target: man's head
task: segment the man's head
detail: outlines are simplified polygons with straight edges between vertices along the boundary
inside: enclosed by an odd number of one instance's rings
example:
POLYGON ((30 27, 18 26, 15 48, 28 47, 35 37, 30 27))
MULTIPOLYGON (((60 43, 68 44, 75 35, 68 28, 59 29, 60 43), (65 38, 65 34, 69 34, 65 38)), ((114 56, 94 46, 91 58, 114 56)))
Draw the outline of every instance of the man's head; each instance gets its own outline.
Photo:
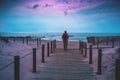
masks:
POLYGON ((66 29, 64 32, 65 33, 67 33, 66 29))

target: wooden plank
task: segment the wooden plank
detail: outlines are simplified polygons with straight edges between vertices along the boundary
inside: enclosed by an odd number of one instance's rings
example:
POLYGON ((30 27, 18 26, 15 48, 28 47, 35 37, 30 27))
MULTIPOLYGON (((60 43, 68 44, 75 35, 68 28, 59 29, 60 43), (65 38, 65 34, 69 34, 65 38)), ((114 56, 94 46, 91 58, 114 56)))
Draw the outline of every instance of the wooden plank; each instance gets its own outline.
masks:
POLYGON ((79 55, 79 50, 71 50, 65 51, 60 49, 56 49, 54 53, 56 53, 51 57, 50 58, 49 62, 48 62, 41 67, 39 67, 39 73, 38 71, 35 75, 34 73, 33 80, 97 80, 95 76, 93 74, 93 69, 88 65, 90 64, 86 64, 82 61, 83 57, 83 55, 82 57, 80 53, 79 55))

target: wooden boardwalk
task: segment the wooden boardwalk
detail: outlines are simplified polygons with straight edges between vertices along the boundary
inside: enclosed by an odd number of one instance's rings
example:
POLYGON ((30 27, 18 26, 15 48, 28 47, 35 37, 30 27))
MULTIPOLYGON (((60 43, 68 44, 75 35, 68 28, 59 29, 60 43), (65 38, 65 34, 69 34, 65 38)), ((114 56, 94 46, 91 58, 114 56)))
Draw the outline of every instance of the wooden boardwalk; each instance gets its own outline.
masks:
POLYGON ((49 62, 48 60, 45 64, 44 62, 44 66, 39 67, 38 72, 33 75, 33 80, 97 80, 95 76, 92 71, 93 71, 91 67, 90 68, 89 64, 86 64, 82 61, 83 59, 82 53, 81 55, 79 51, 80 50, 70 49, 66 51, 65 51, 62 49, 56 49, 53 54, 55 54, 50 57, 49 62))

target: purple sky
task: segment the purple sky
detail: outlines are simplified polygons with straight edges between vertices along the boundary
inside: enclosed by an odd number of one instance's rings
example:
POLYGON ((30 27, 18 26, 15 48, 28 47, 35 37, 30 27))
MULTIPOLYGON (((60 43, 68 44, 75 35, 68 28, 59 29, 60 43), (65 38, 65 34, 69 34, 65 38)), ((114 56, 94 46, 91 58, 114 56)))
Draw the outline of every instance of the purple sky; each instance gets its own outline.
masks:
MULTIPOLYGON (((30 12, 38 14, 46 14, 44 13, 49 14, 47 13, 56 14, 54 13, 60 14, 75 13, 80 11, 83 10, 94 8, 103 4, 107 3, 108 1, 106 0, 7 0, 3 1, 3 6, 6 7, 10 5, 11 6, 12 6, 11 12, 13 9, 13 12, 18 11, 18 14, 21 10, 24 14, 24 12, 30 12), (32 10, 36 9, 35 10, 35 11, 32 10)), ((112 0, 111 1, 109 0, 110 3, 112 0)))
POLYGON ((0 26, 1 28, 0 32, 61 32, 65 30, 65 29, 69 31, 69 32, 119 32, 119 25, 120 27, 119 21, 120 19, 118 18, 120 15, 120 0, 1 0, 0 3, 1 15, 0 13, 1 18, 1 22, 0 26))

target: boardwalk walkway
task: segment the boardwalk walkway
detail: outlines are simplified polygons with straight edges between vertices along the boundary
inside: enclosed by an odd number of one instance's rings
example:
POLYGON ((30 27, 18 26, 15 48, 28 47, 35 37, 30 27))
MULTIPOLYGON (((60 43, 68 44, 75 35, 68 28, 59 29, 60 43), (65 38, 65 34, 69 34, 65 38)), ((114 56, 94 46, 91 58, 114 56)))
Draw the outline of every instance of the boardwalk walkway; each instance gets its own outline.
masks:
POLYGON ((79 50, 71 49, 67 50, 69 51, 65 51, 62 49, 56 49, 54 53, 52 54, 55 54, 51 56, 49 61, 46 63, 44 63, 44 66, 38 68, 40 69, 38 69, 39 71, 33 75, 33 80, 96 80, 96 78, 93 74, 92 69, 88 64, 83 63, 82 59, 83 59, 82 55, 79 52, 79 50))

